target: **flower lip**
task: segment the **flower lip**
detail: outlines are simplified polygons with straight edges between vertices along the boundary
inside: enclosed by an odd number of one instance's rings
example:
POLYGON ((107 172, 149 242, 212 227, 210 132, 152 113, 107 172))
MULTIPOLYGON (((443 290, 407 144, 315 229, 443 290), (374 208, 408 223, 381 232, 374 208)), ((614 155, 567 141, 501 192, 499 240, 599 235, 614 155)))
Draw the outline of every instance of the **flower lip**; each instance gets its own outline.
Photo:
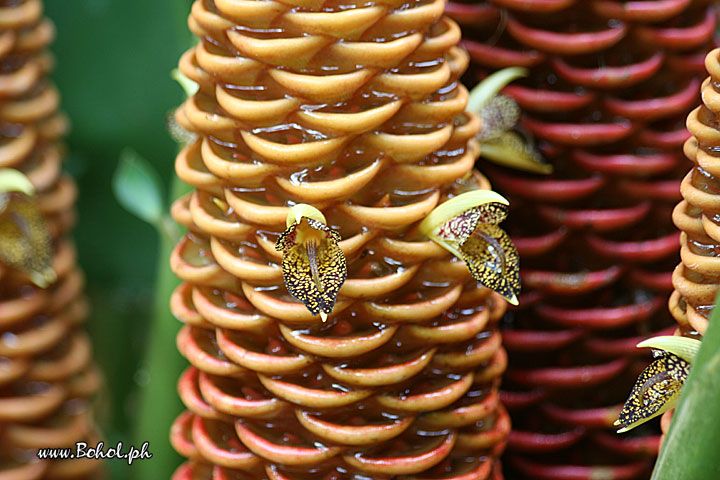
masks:
POLYGON ((347 268, 345 256, 338 243, 341 239, 339 234, 327 226, 325 217, 318 209, 306 204, 298 204, 291 208, 286 220, 287 228, 279 237, 275 246, 276 250, 283 251, 282 268, 285 284, 290 294, 301 301, 313 315, 320 315, 323 323, 332 311, 339 291, 347 276, 347 268))
POLYGON ((546 175, 552 173, 553 169, 552 165, 542 162, 540 155, 529 143, 514 131, 507 131, 493 138, 483 140, 481 146, 481 156, 499 165, 535 173, 546 175))
POLYGON ((28 178, 22 173, 13 169, 0 169, 0 262, 24 272, 34 284, 42 288, 46 288, 57 280, 57 276, 51 266, 52 256, 52 241, 44 218, 34 197, 35 191, 34 187, 28 178))
POLYGON ((528 74, 527 69, 518 67, 510 67, 491 74, 474 87, 469 95, 467 110, 476 114, 482 119, 482 128, 476 138, 481 142, 481 156, 499 165, 540 174, 550 174, 553 169, 552 165, 543 163, 541 156, 527 132, 520 130, 521 136, 514 130, 520 118, 520 107, 515 99, 510 96, 503 95, 499 92, 513 81, 528 74))
POLYGON ((682 387, 690 369, 690 363, 671 353, 661 352, 653 362, 641 373, 621 411, 618 420, 614 421, 614 426, 622 426, 616 433, 623 433, 675 407, 680 395, 682 387))

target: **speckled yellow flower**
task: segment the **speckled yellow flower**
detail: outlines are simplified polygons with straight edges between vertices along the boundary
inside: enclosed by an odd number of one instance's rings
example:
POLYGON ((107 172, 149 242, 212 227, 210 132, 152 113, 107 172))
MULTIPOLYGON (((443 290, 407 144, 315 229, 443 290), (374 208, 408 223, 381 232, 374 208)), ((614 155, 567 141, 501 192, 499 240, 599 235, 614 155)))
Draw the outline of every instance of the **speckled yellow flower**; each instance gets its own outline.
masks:
POLYGON ((513 305, 517 305, 517 295, 520 291, 519 260, 518 252, 506 232, 496 225, 506 219, 509 202, 505 198, 493 191, 477 190, 456 196, 440 205, 424 219, 419 228, 421 232, 465 262, 473 278, 484 286, 501 294, 513 305))
POLYGON ((553 170, 551 165, 543 163, 540 155, 532 145, 530 140, 513 131, 520 117, 520 108, 515 100, 499 93, 502 89, 512 81, 527 75, 527 70, 520 67, 510 67, 498 71, 490 75, 472 89, 469 99, 467 109, 478 115, 482 120, 482 128, 477 137, 481 144, 481 156, 497 164, 516 169, 541 174, 549 174, 553 170))
POLYGON ((321 212, 313 207, 305 204, 293 206, 287 218, 287 230, 278 238, 275 248, 283 253, 282 267, 284 280, 289 293, 302 302, 313 315, 320 315, 324 322, 333 309, 337 295, 347 276, 347 269, 345 256, 338 244, 341 239, 340 235, 329 227, 325 218, 321 212))
POLYGON ((9 267, 25 272, 33 283, 43 288, 47 287, 56 280, 56 275, 51 266, 51 238, 45 222, 34 198, 34 189, 28 178, 18 171, 10 169, 0 169, 0 262, 9 267))
POLYGON ((684 383, 690 371, 690 367, 701 342, 695 339, 673 336, 662 336, 652 338, 640 343, 637 347, 653 348, 654 361, 641 373, 632 389, 628 399, 622 408, 618 419, 614 424, 621 427, 617 433, 625 432, 675 407, 679 398, 684 383))

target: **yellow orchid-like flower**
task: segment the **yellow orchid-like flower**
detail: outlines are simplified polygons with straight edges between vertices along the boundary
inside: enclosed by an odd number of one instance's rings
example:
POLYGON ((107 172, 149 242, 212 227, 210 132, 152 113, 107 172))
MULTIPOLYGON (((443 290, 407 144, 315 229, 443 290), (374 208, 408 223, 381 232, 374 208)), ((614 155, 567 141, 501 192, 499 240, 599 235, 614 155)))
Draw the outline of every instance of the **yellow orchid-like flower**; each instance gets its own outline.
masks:
POLYGON ((0 169, 0 262, 12 268, 25 272, 38 287, 45 288, 56 280, 56 275, 51 266, 52 247, 51 238, 44 219, 38 208, 34 195, 34 187, 24 174, 16 170, 10 169, 0 169))
POLYGON ((510 97, 503 95, 497 95, 484 105, 480 111, 480 116, 482 120, 482 128, 476 137, 483 143, 487 143, 501 136, 516 125, 520 118, 520 108, 516 101, 510 97))
POLYGON ((641 373, 632 389, 628 399, 621 409, 618 420, 613 424, 621 427, 617 433, 626 432, 675 407, 680 396, 681 391, 701 342, 691 338, 675 336, 659 336, 644 341, 638 344, 638 348, 653 348, 654 361, 641 373))
POLYGON ((520 108, 515 100, 507 96, 498 94, 502 89, 512 81, 527 75, 527 69, 519 67, 510 67, 491 74, 475 87, 470 94, 467 109, 481 117, 482 121, 482 128, 477 138, 481 143, 481 156, 495 163, 512 168, 542 174, 549 174, 553 170, 551 165, 542 163, 540 155, 527 139, 523 139, 520 135, 512 130, 518 122, 520 115, 520 108))
POLYGON ((419 227, 420 232, 428 237, 466 263, 473 278, 484 286, 501 294, 513 305, 518 305, 517 295, 520 291, 519 258, 517 251, 506 232, 496 225, 506 219, 509 202, 496 192, 485 190, 476 190, 461 194, 439 205, 423 220, 419 227))
POLYGON ((329 227, 325 218, 321 212, 310 205, 298 204, 291 208, 287 220, 287 230, 278 238, 275 248, 283 253, 282 267, 285 284, 290 294, 301 301, 313 315, 320 315, 323 322, 332 311, 339 291, 347 276, 347 269, 345 256, 338 243, 341 239, 340 235, 329 227))

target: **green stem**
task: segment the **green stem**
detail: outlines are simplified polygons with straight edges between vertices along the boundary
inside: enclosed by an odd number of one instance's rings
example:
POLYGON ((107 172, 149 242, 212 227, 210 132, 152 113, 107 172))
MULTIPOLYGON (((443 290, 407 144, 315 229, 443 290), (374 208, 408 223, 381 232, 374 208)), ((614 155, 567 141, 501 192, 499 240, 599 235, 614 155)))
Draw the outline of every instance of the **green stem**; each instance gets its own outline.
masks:
MULTIPOLYGON (((146 480, 169 479, 182 460, 169 443, 169 434, 172 423, 183 410, 183 406, 177 394, 176 385, 180 375, 187 366, 187 362, 179 353, 175 345, 175 339, 181 325, 169 310, 169 297, 180 282, 171 270, 169 264, 169 258, 176 240, 170 233, 173 229, 166 223, 158 227, 159 251, 153 309, 143 365, 146 383, 137 390, 138 407, 133 428, 133 445, 140 446, 147 441, 153 458, 143 462, 137 462, 132 465, 132 474, 127 477, 136 480, 146 480)), ((191 1, 172 2, 164 1, 175 36, 172 40, 181 48, 191 44, 195 37, 187 30, 186 21, 191 1)), ((188 190, 188 186, 173 175, 170 187, 170 199, 176 199, 188 190)))
MULTIPOLYGON (((172 422, 181 412, 183 407, 177 394, 176 383, 181 373, 187 366, 186 360, 181 357, 175 345, 175 338, 181 324, 171 313, 169 307, 169 297, 180 282, 169 267, 169 257, 176 240, 163 232, 159 235, 160 251, 153 312, 143 370, 145 382, 138 390, 138 412, 133 437, 134 445, 139 446, 149 441, 149 450, 154 456, 150 461, 133 463, 133 480, 152 480, 169 478, 182 459, 169 444, 169 433, 172 422)), ((187 187, 175 176, 171 187, 172 193, 171 198, 177 198, 187 187)))
POLYGON ((717 457, 720 440, 720 375, 720 308, 718 304, 720 296, 710 317, 709 325, 684 387, 683 391, 653 473, 652 480, 715 480, 720 478, 720 462, 717 457))

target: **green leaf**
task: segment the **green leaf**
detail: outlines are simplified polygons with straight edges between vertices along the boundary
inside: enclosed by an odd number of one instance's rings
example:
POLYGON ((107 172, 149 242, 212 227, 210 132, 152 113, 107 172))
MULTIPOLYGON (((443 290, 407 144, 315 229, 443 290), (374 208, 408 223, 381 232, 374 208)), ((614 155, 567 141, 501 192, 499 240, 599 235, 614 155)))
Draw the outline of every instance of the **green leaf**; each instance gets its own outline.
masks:
POLYGON ((141 157, 138 153, 131 149, 124 149, 120 155, 119 163, 112 180, 113 191, 118 202, 128 211, 146 222, 156 226, 160 226, 165 208, 163 200, 164 196, 162 184, 157 173, 147 160, 141 157))
POLYGON ((701 346, 693 361, 689 376, 684 385, 681 396, 659 456, 652 476, 652 480, 715 480, 720 478, 720 464, 717 460, 718 447, 720 443, 720 394, 720 318, 719 300, 716 299, 715 307, 710 316, 708 327, 702 339, 701 346))

